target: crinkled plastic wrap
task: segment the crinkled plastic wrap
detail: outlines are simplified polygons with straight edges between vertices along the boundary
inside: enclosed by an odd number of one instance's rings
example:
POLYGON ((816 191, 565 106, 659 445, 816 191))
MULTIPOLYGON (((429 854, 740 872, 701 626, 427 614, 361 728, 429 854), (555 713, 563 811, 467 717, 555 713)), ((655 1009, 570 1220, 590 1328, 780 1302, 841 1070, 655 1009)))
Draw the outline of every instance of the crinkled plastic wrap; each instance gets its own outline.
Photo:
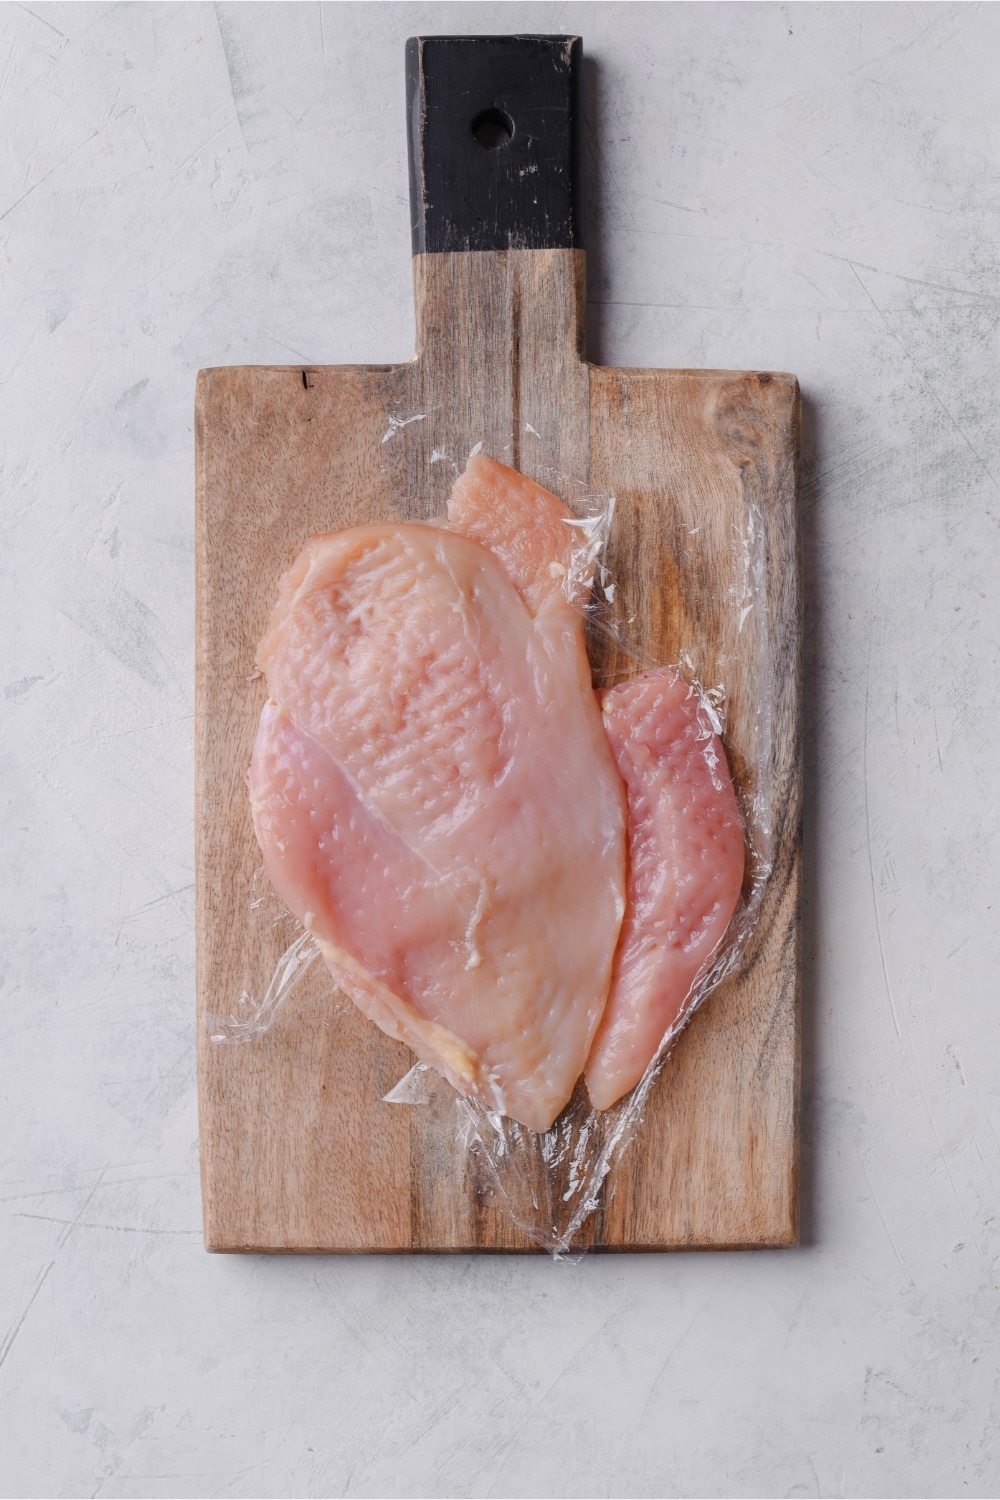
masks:
MULTIPOLYGON (((610 1108, 600 1112, 591 1105, 582 1079, 550 1130, 534 1132, 481 1101, 458 1093, 426 1064, 418 1061, 384 1097, 385 1108, 426 1108, 444 1089, 451 1096, 456 1136, 464 1152, 471 1153, 513 1222, 533 1241, 558 1257, 569 1253, 586 1219, 599 1206, 604 1179, 641 1129, 646 1101, 661 1069, 691 1015, 723 981, 740 970, 758 918, 773 858, 770 785, 772 739, 771 704, 757 704, 752 746, 732 745, 727 734, 727 682, 699 682, 692 659, 661 662, 643 639, 627 590, 606 566, 607 544, 613 528, 615 501, 611 495, 572 496, 576 542, 562 588, 582 610, 596 688, 606 687, 654 667, 669 666, 695 691, 732 764, 739 763, 752 793, 738 793, 747 847, 746 873, 738 906, 721 943, 692 984, 680 1016, 666 1033, 636 1087, 610 1108)), ((214 1017, 212 1041, 219 1044, 258 1046, 281 1012, 294 1005, 301 979, 322 957, 312 935, 277 903, 262 868, 255 877, 248 923, 282 923, 290 939, 272 975, 263 975, 258 989, 235 996, 230 1015, 214 1017)), ((732 535, 731 584, 726 604, 742 633, 745 620, 766 595, 763 521, 750 505, 741 531, 732 535)), ((565 496, 564 475, 536 470, 538 482, 565 496)), ((422 414, 392 421, 385 442, 422 414)), ((330 977, 330 1003, 349 1004, 339 995, 330 977)), ((433 450, 430 462, 451 462, 446 453, 433 450)))

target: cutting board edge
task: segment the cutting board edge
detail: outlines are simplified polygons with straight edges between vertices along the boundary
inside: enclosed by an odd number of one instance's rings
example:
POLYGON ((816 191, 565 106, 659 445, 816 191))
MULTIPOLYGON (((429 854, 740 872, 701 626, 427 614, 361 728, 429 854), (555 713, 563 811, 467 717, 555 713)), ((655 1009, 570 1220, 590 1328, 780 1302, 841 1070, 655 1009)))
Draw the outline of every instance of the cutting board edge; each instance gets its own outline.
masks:
MULTIPOLYGON (((206 1233, 204 1247, 209 1254, 337 1256, 481 1255, 486 1254, 538 1256, 553 1253, 543 1247, 472 1244, 448 1245, 404 1245, 390 1248, 346 1246, 299 1246, 254 1244, 240 1245, 211 1242, 206 1233)), ((692 1240, 651 1243, 600 1244, 570 1248, 566 1253, 571 1256, 599 1255, 681 1253, 689 1251, 719 1252, 794 1249, 801 1246, 801 1238, 797 1229, 783 1236, 773 1235, 760 1238, 728 1241, 692 1240)))
MULTIPOLYGON (((409 358, 397 361, 360 363, 309 361, 201 367, 196 373, 196 407, 200 398, 202 382, 217 377, 241 378, 252 373, 286 373, 294 371, 311 373, 340 372, 354 376, 367 373, 396 373, 418 363, 426 356, 414 352, 409 358)), ((758 368, 657 367, 606 364, 581 358, 580 363, 594 371, 633 376, 637 378, 665 376, 712 380, 767 376, 770 380, 798 388, 800 384, 797 376, 789 372, 758 368)))

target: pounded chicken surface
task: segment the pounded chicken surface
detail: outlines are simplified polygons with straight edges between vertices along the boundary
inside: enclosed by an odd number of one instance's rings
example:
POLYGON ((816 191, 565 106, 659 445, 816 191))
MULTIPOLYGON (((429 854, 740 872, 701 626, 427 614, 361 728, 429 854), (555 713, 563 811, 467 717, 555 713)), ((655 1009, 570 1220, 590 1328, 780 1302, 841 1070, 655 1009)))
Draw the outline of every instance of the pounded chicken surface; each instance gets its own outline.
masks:
POLYGON ((724 750, 696 690, 666 667, 643 674, 600 694, 604 720, 616 762, 627 787, 629 867, 626 914, 616 955, 611 992, 585 1073, 591 1102, 605 1110, 636 1085, 666 1035, 683 1019, 695 985, 719 947, 739 900, 745 865, 744 829, 724 750))
MULTIPOLYGON (((536 1131, 547 1128, 565 1105, 582 1070, 605 1004, 625 902, 625 798, 590 682, 579 610, 560 585, 567 565, 548 542, 523 558, 517 587, 496 555, 477 540, 442 527, 402 524, 360 527, 312 539, 286 576, 258 658, 270 685, 248 775, 254 823, 269 876, 288 906, 314 934, 338 984, 372 1020, 455 1083, 536 1131)), ((454 524, 473 531, 474 502, 454 524)), ((556 541, 571 549, 574 535, 555 526, 556 541)))
POLYGON ((403 1041, 465 1093, 541 1132, 559 1115, 584 1067, 591 1101, 604 1110, 634 1087, 668 1031, 683 1021, 694 986, 719 948, 739 898, 744 868, 743 824, 721 743, 696 692, 668 669, 657 669, 595 696, 583 641, 582 607, 591 582, 586 543, 568 507, 525 476, 478 455, 453 487, 446 526, 404 524, 361 527, 312 538, 285 577, 258 658, 270 684, 248 775, 254 823, 269 876, 288 906, 313 933, 338 986, 386 1033, 403 1041))

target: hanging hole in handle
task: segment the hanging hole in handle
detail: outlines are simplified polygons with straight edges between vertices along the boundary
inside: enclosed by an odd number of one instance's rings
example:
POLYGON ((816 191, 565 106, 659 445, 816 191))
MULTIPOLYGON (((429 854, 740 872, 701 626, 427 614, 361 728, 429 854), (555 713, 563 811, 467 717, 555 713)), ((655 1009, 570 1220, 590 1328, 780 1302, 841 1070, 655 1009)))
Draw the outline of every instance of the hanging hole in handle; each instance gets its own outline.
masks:
POLYGON ((513 122, 507 114, 498 108, 489 108, 476 115, 471 124, 471 133, 479 145, 485 149, 496 150, 508 145, 513 136, 514 130, 513 122))

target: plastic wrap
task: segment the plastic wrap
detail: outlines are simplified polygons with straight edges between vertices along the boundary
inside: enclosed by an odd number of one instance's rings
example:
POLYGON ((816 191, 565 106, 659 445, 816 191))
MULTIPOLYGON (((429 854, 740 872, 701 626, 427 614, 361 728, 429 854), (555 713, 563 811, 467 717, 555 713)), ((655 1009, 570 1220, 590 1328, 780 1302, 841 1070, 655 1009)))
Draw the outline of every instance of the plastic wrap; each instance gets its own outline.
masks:
MULTIPOLYGON (((739 794, 747 845, 746 875, 739 903, 723 940, 691 985, 682 1013, 665 1035, 636 1087, 609 1110, 594 1110, 582 1081, 550 1129, 536 1133, 500 1112, 494 1102, 452 1092, 455 1130, 463 1151, 472 1155, 513 1221, 539 1246, 564 1256, 598 1203, 607 1174, 640 1129, 649 1092, 684 1025, 712 991, 741 965, 759 912, 773 856, 770 817, 771 709, 767 703, 759 704, 752 746, 732 746, 726 734, 727 683, 698 681, 696 664, 688 655, 672 663, 658 661, 641 635, 626 587, 614 577, 605 557, 616 504, 610 495, 572 495, 574 544, 560 584, 567 598, 583 611, 591 660, 601 663, 594 671, 595 687, 606 687, 654 667, 671 666, 697 696, 710 724, 725 744, 731 764, 739 762, 752 794, 739 794)), ((289 943, 273 973, 235 997, 230 1015, 213 1018, 213 1043, 258 1045, 281 1012, 294 1001, 299 981, 321 955, 311 934, 286 913, 275 919, 273 898, 265 902, 266 878, 261 870, 256 879, 248 922, 287 922, 289 943)), ((757 601, 763 598, 764 562, 761 522, 750 508, 740 533, 732 535, 734 585, 726 602, 741 632, 757 601)), ((383 1098, 386 1108, 423 1108, 449 1086, 423 1062, 417 1062, 383 1098)), ((563 475, 535 471, 539 482, 558 494, 567 492, 563 475)), ((387 442, 408 422, 423 418, 397 419, 384 436, 387 442)), ((430 462, 448 459, 435 450, 430 462)))

